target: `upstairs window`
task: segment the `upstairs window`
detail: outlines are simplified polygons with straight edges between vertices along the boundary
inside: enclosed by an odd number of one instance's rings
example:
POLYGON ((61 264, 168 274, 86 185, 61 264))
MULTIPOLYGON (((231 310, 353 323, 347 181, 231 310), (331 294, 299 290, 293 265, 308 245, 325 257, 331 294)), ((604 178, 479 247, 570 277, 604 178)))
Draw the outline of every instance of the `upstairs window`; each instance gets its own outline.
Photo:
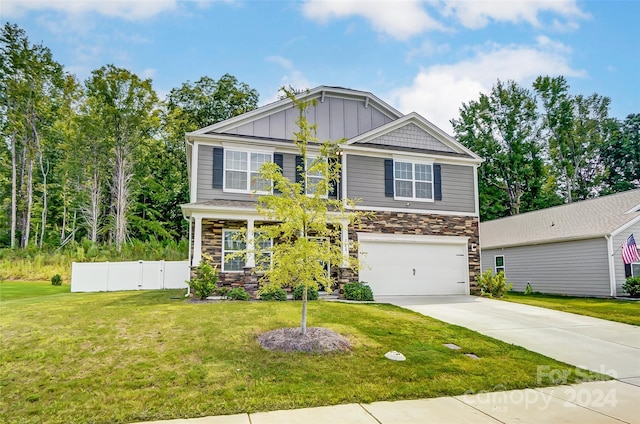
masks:
MULTIPOLYGON (((318 185, 327 178, 323 174, 320 169, 312 169, 312 167, 320 168, 319 164, 315 161, 318 159, 312 157, 308 157, 307 162, 305 168, 305 175, 306 179, 305 184, 305 191, 307 195, 314 195, 317 190, 318 185)), ((327 197, 327 193, 322 197, 327 197)), ((325 163, 327 162, 325 159, 325 163)))
POLYGON ((394 188, 395 198, 403 200, 411 200, 434 201, 434 192, 433 165, 429 163, 423 163, 404 161, 394 161, 394 188))
POLYGON ((259 171, 263 164, 272 161, 272 154, 255 152, 239 151, 225 149, 224 172, 225 179, 224 186, 225 191, 244 193, 256 192, 261 193, 267 193, 271 183, 259 177, 259 171))

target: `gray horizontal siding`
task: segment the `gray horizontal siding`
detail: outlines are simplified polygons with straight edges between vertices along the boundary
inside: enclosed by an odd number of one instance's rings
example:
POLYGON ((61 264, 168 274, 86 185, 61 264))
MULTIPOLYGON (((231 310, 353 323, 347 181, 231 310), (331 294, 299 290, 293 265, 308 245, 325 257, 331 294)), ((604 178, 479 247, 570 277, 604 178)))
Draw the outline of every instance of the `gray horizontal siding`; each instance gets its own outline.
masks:
MULTIPOLYGON (((217 199, 226 200, 254 200, 256 197, 249 194, 227 193, 220 189, 212 189, 213 177, 213 146, 205 145, 199 145, 198 150, 198 169, 197 192, 197 199, 191 201, 204 201, 217 199)), ((283 174, 292 181, 295 179, 295 155, 289 154, 283 154, 283 174)))
MULTIPOLYGON (((508 282, 513 283, 513 290, 523 292, 530 281, 533 290, 544 293, 581 296, 601 296, 605 297, 610 295, 608 257, 606 240, 603 238, 538 245, 486 250, 481 250, 481 268, 483 272, 488 268, 495 269, 494 260, 495 255, 504 255, 505 274, 508 282)), ((482 233, 479 240, 482 244, 482 233)))
MULTIPOLYGON (((320 141, 331 140, 338 140, 344 138, 351 138, 388 123, 393 120, 371 105, 365 106, 364 100, 356 100, 331 97, 327 97, 323 102, 319 100, 315 106, 311 106, 306 112, 306 117, 310 125, 317 124, 317 136, 320 141)), ((289 108, 235 128, 230 129, 225 133, 280 139, 293 139, 293 131, 297 131, 296 121, 298 117, 298 110, 294 108, 289 108)))
POLYGON ((347 193, 350 198, 358 198, 362 200, 359 206, 384 207, 402 209, 419 209, 471 213, 475 213, 474 174, 474 166, 441 164, 442 180, 442 201, 428 202, 411 202, 407 207, 407 201, 400 201, 385 196, 384 177, 384 158, 347 155, 347 193))
POLYGON ((640 243, 640 222, 629 227, 613 238, 614 264, 617 295, 625 295, 626 293, 622 290, 622 286, 625 282, 626 279, 625 274, 625 269, 621 254, 621 247, 626 241, 630 234, 634 234, 634 236, 636 243, 640 243))

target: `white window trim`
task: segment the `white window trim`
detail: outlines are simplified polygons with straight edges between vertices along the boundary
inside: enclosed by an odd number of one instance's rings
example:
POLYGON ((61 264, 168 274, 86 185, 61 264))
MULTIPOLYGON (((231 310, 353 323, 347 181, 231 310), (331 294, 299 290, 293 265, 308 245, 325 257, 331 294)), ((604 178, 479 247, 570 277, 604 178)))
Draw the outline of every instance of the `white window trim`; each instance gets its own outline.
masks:
POLYGON ((274 159, 274 152, 269 150, 250 149, 234 147, 224 147, 223 168, 223 192, 232 193, 250 194, 254 193, 259 194, 271 194, 273 191, 251 190, 251 154, 261 154, 269 156, 272 163, 274 159), (227 156, 229 152, 239 152, 247 154, 247 168, 245 171, 237 170, 232 170, 235 172, 245 172, 247 175, 247 189, 237 189, 227 188, 227 170, 226 166, 227 162, 227 156))
POLYGON ((494 271, 496 275, 500 272, 498 269, 499 268, 500 268, 505 275, 506 275, 506 266, 505 259, 504 255, 495 255, 494 258, 494 271), (502 259, 502 266, 498 267, 496 262, 499 257, 503 258, 502 259))
MULTIPOLYGON (((395 200, 418 202, 434 202, 435 198, 434 169, 432 161, 421 161, 414 158, 396 157, 394 155, 393 162, 393 177, 394 199, 395 200), (413 197, 400 196, 396 195, 396 180, 407 181, 410 180, 396 178, 396 162, 411 163, 412 167, 412 191, 413 197), (415 165, 428 165, 431 169, 431 181, 429 182, 431 185, 431 199, 415 197, 416 192, 415 165)), ((427 181, 418 181, 423 182, 427 183, 427 181)))
POLYGON ((640 277, 640 272, 638 275, 634 274, 634 265, 636 265, 639 269, 640 267, 640 262, 635 262, 630 264, 631 272, 631 276, 634 277, 640 277))
MULTIPOLYGON (((304 164, 305 172, 305 179, 304 183, 305 195, 310 197, 314 195, 313 193, 309 193, 307 190, 309 186, 308 182, 310 177, 309 176, 307 171, 308 165, 307 163, 304 164)), ((312 162, 317 159, 317 155, 307 155, 306 160, 312 162)), ((311 176, 311 178, 315 178, 319 179, 321 178, 327 180, 326 176, 311 176)), ((320 196, 321 198, 326 199, 328 198, 328 191, 324 195, 320 196)), ((324 160, 328 165, 328 159, 326 158, 324 160)))
MULTIPOLYGON (((223 229, 222 234, 222 255, 221 259, 222 265, 222 272, 229 273, 240 273, 245 271, 243 270, 226 270, 227 264, 225 257, 226 253, 238 252, 235 250, 225 250, 225 239, 226 234, 231 232, 236 233, 242 230, 236 229, 223 229)), ((245 264, 246 266, 246 261, 245 264)))
MULTIPOLYGON (((222 272, 229 273, 237 273, 244 272, 244 269, 240 270, 226 270, 227 263, 225 260, 225 254, 230 253, 237 252, 237 250, 225 250, 225 237, 226 233, 233 232, 238 232, 242 230, 236 229, 223 229, 222 236, 222 256, 221 260, 222 264, 222 272)), ((271 266, 273 263, 273 239, 269 239, 270 246, 268 251, 262 252, 269 255, 271 266)), ((255 235, 260 229, 256 229, 254 232, 254 236, 252 242, 255 246, 256 242, 257 244, 255 235)), ((245 268, 247 265, 247 261, 245 261, 245 268)), ((254 257, 256 252, 254 250, 254 257)))

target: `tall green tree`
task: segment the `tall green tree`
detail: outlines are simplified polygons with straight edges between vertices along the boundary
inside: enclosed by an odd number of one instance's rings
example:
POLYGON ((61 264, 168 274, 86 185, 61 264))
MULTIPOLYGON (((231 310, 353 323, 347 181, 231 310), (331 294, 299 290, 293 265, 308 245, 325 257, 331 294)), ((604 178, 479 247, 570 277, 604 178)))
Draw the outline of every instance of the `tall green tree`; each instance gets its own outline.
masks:
POLYGON ((319 143, 316 137, 316 126, 308 123, 304 111, 315 102, 296 97, 293 90, 283 88, 284 93, 293 103, 299 113, 296 122, 298 129, 294 134, 294 142, 302 159, 302 165, 298 167, 299 181, 292 181, 285 177, 276 163, 265 163, 260 170, 260 178, 267 187, 271 181, 275 193, 259 196, 256 209, 275 224, 261 226, 255 235, 247 235, 248 246, 254 245, 256 253, 256 269, 264 274, 262 280, 265 285, 297 287, 303 285, 301 333, 306 335, 307 321, 307 293, 309 288, 318 288, 318 284, 328 290, 335 284, 326 270, 326 264, 339 264, 357 268, 357 258, 349 257, 349 264, 343 264, 342 244, 340 234, 341 225, 352 224, 361 216, 356 212, 347 212, 347 205, 354 205, 351 201, 327 198, 332 186, 339 181, 340 165, 336 159, 340 145, 344 140, 319 143), (259 260, 269 251, 272 261, 259 260), (317 153, 310 155, 311 146, 317 147, 317 153), (275 241, 274 246, 269 245, 271 240, 275 241))
POLYGON ((463 105, 460 111, 460 118, 451 120, 456 137, 461 143, 483 157, 485 161, 479 168, 480 217, 483 221, 530 210, 536 208, 536 199, 545 191, 546 171, 542 155, 542 148, 538 136, 538 117, 535 98, 530 91, 518 85, 513 81, 502 82, 498 80, 489 94, 481 94, 479 99, 463 105))
POLYGON ((594 94, 586 97, 581 95, 574 96, 569 93, 569 85, 564 77, 539 76, 533 85, 541 100, 543 115, 543 138, 547 141, 550 161, 550 169, 560 186, 560 190, 567 203, 598 195, 602 172, 600 157, 600 150, 609 138, 610 119, 608 116, 609 98, 594 94))
POLYGON ((6 23, 0 33, 0 108, 2 137, 11 154, 10 246, 14 247, 19 236, 19 247, 25 247, 30 243, 36 184, 40 183, 41 201, 41 241, 47 224, 48 202, 48 179, 51 169, 51 155, 56 149, 52 138, 47 132, 55 115, 63 79, 63 67, 53 59, 50 50, 42 45, 31 45, 24 31, 17 26, 6 23))
POLYGON ((119 250, 128 237, 129 227, 129 215, 132 205, 135 172, 137 160, 159 126, 159 106, 156 94, 149 79, 142 80, 136 75, 127 70, 109 64, 93 72, 86 84, 88 96, 93 115, 100 115, 100 136, 109 142, 112 168, 110 191, 111 197, 111 237, 119 250))
POLYGON ((632 189, 640 188, 640 114, 629 114, 623 122, 614 122, 614 127, 611 131, 612 134, 608 141, 602 149, 602 158, 605 169, 604 181, 607 193, 624 191, 632 189))

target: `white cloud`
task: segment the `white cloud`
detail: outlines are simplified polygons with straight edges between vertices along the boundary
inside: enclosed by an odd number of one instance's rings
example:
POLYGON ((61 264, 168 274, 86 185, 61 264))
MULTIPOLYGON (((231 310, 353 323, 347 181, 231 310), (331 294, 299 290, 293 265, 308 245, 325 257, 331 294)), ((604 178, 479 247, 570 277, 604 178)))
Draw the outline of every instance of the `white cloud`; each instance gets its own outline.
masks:
POLYGON ((571 68, 568 59, 570 48, 546 37, 539 37, 537 45, 529 46, 513 45, 505 46, 493 45, 476 48, 474 57, 453 64, 433 66, 421 69, 410 86, 401 88, 393 92, 390 96, 401 111, 406 112, 416 111, 445 131, 452 135, 450 119, 458 117, 458 112, 462 104, 478 98, 481 92, 488 93, 497 80, 513 80, 527 88, 538 75, 585 76, 585 72, 571 68))
POLYGON ((387 34, 399 40, 406 40, 413 36, 429 30, 444 30, 443 26, 431 17, 425 10, 421 1, 417 0, 391 1, 381 1, 345 0, 338 1, 324 0, 309 0, 303 4, 303 15, 309 19, 321 22, 326 22, 332 18, 344 18, 352 16, 360 16, 370 21, 376 31, 387 34))
POLYGON ((138 20, 146 19, 167 11, 171 11, 177 9, 177 0, 57 0, 2 0, 2 13, 4 17, 9 18, 21 16, 31 11, 37 11, 48 10, 61 12, 72 15, 81 15, 86 13, 93 12, 110 17, 115 17, 133 21, 138 20))
POLYGON ((280 56, 275 55, 266 57, 265 60, 280 66, 286 73, 281 77, 279 86, 274 88, 270 95, 262 101, 261 100, 260 105, 271 103, 278 100, 282 94, 278 89, 283 86, 290 87, 299 90, 314 88, 317 84, 313 84, 302 72, 296 69, 294 64, 290 59, 280 56))
MULTIPOLYGON (((459 0, 444 0, 443 15, 456 17, 464 27, 474 29, 485 27, 492 21, 517 23, 525 22, 537 27, 541 26, 540 19, 540 13, 550 13, 562 16, 568 20, 567 24, 561 25, 568 28, 577 26, 575 19, 584 19, 589 16, 578 7, 576 0, 526 1, 481 1, 459 0)), ((552 24, 557 28, 560 24, 557 19, 552 24)))

